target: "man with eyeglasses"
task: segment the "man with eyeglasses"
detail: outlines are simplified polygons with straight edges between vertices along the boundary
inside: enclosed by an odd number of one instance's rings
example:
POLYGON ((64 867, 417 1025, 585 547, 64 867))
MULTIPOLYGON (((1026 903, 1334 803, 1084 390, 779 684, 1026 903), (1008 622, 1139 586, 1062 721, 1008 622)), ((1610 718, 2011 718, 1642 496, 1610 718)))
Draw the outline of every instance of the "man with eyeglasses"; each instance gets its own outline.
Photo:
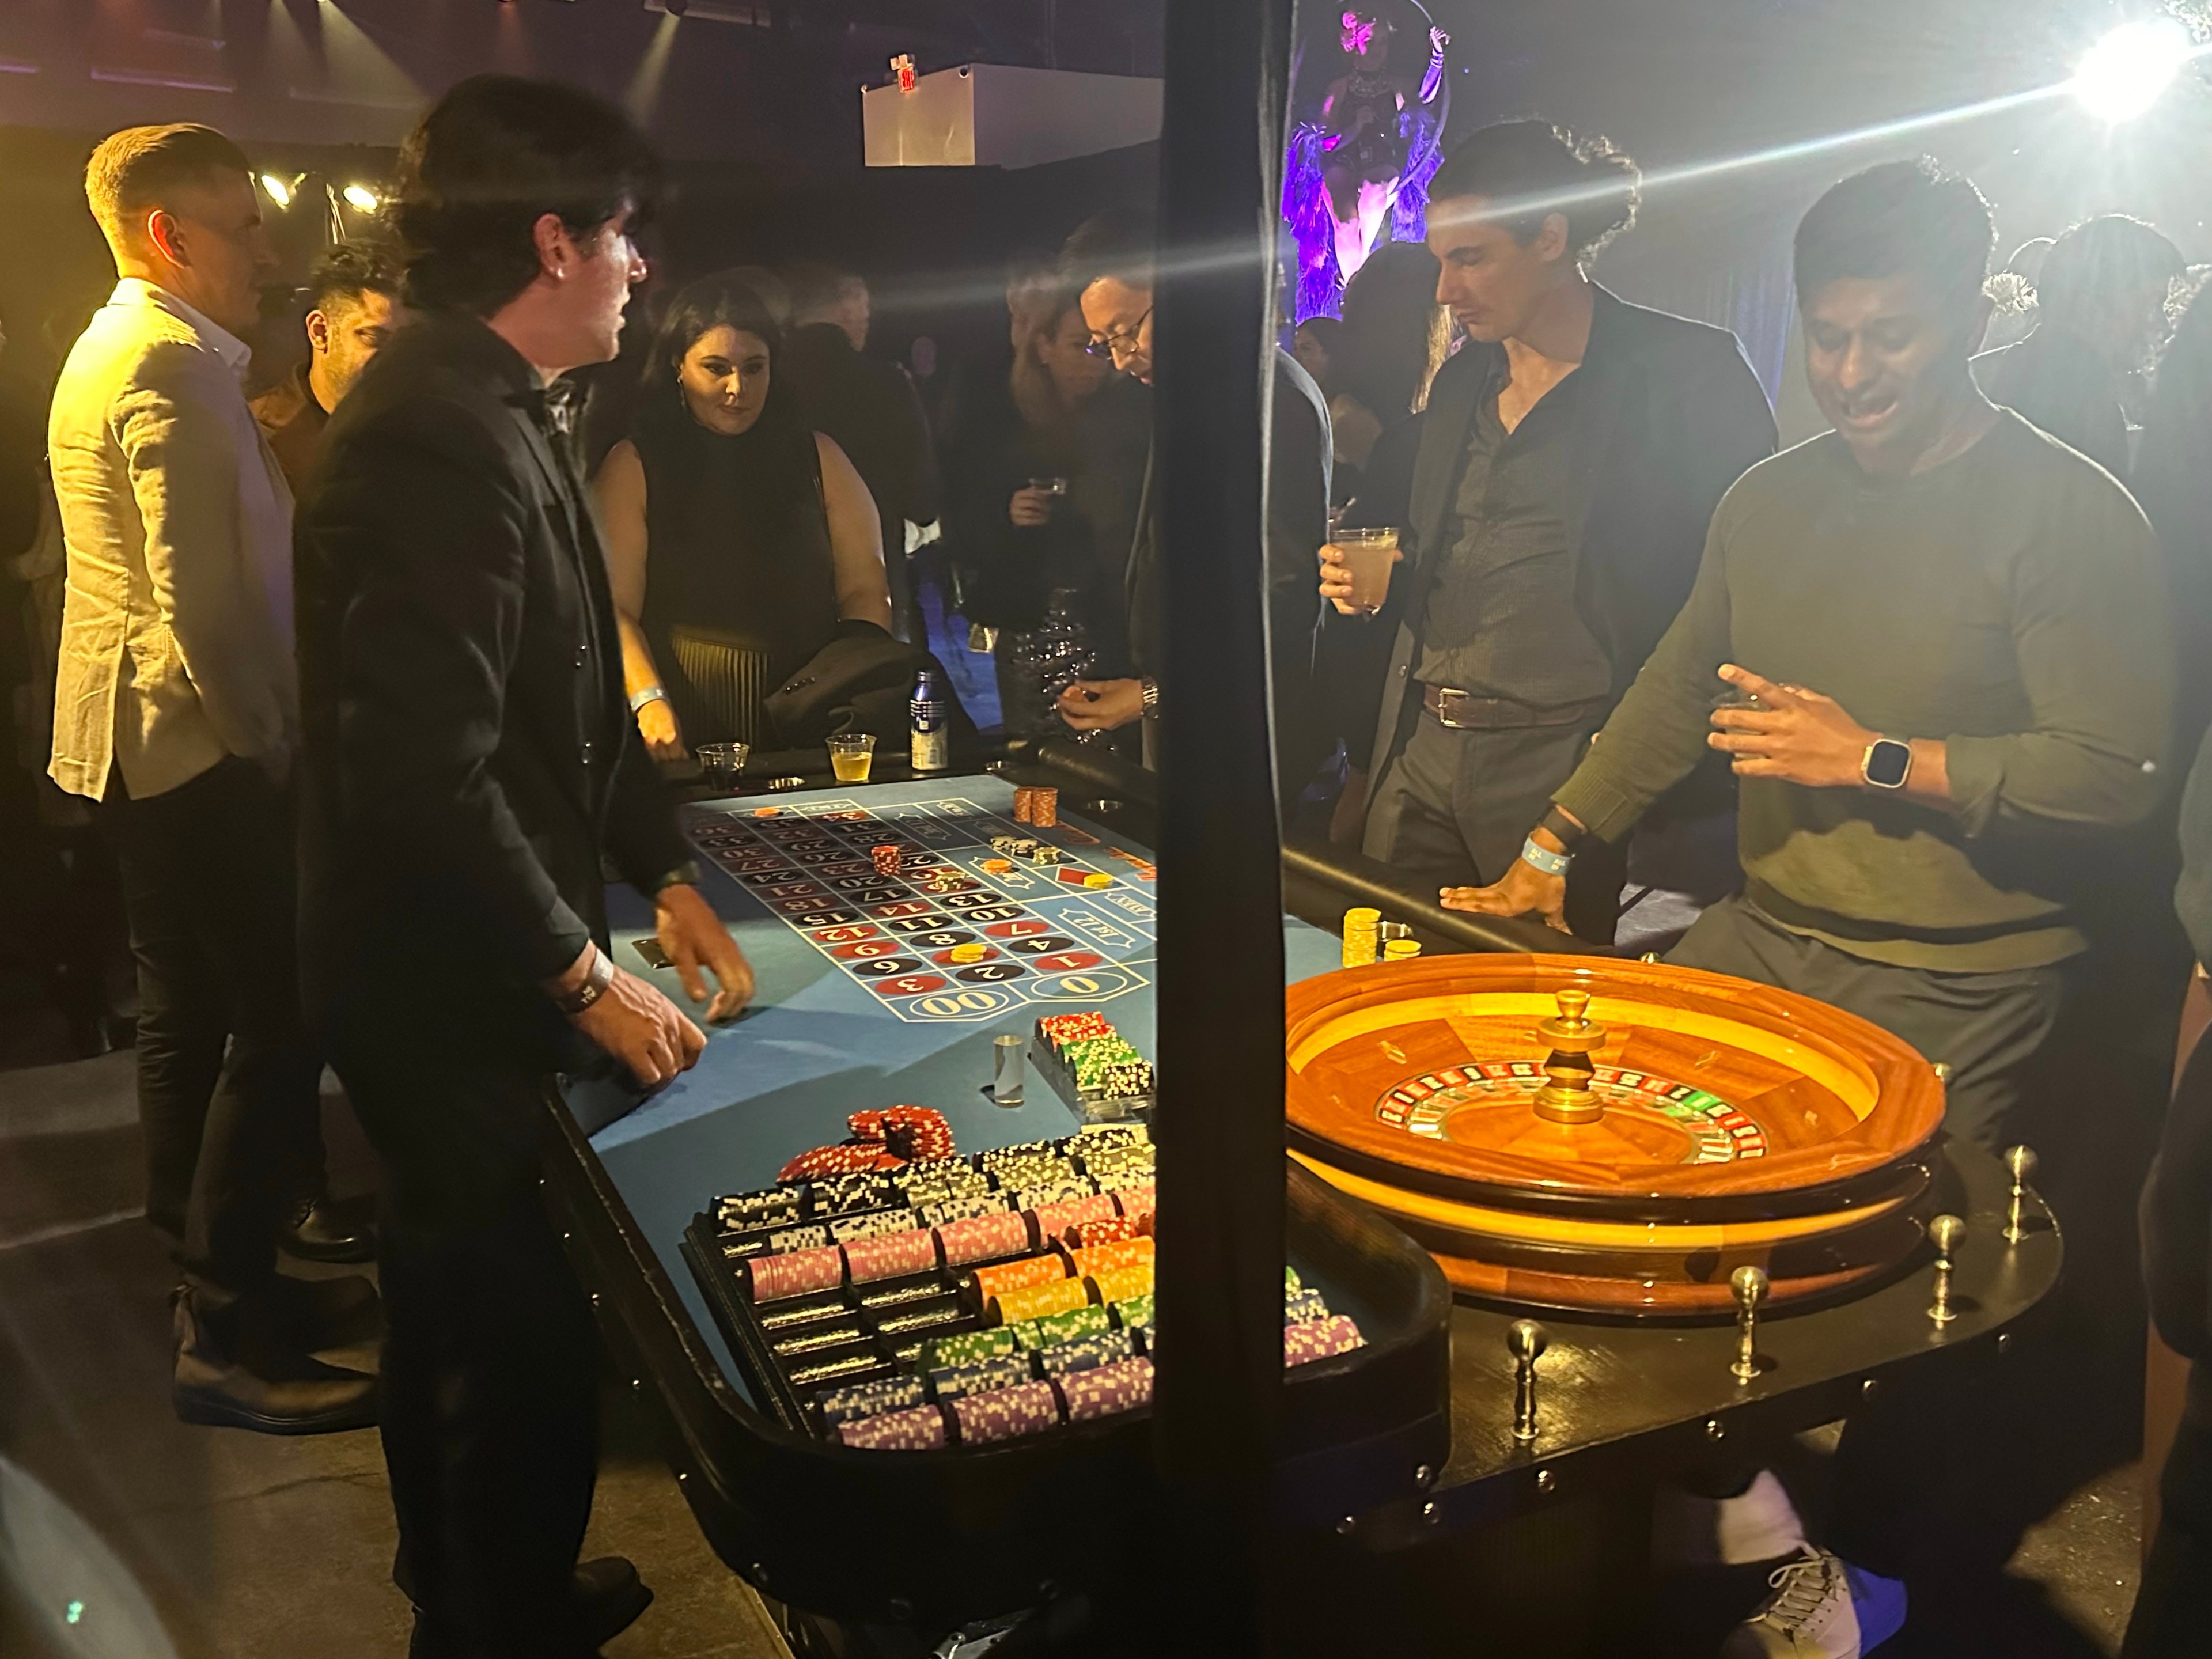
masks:
MULTIPOLYGON (((1320 611, 1310 574, 1311 548, 1326 539, 1331 433, 1324 398, 1306 372, 1279 349, 1274 354, 1267 534, 1271 694, 1279 784, 1288 804, 1316 770, 1325 744, 1313 704, 1310 644, 1320 611)), ((1152 382, 1152 323, 1158 258, 1155 224, 1148 211, 1115 209, 1085 222, 1066 243, 1061 260, 1092 337, 1091 350, 1148 387, 1152 382)), ((1075 682, 1059 698, 1060 718, 1079 732, 1115 730, 1143 719, 1146 764, 1154 757, 1152 716, 1160 704, 1162 583, 1153 468, 1148 465, 1126 578, 1129 646, 1135 675, 1075 682)))

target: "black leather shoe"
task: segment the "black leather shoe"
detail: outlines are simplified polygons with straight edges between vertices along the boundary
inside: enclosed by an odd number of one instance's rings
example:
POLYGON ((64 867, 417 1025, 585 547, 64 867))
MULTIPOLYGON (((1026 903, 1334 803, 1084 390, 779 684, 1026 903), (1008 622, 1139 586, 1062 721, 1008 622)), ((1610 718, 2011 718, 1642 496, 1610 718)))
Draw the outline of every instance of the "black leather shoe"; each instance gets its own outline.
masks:
POLYGON ((362 1263, 374 1259, 377 1238, 373 1224, 349 1222, 326 1193, 299 1200, 289 1207, 279 1224, 278 1245, 285 1253, 299 1259, 322 1262, 362 1263))
POLYGON ((227 1354, 197 1315, 190 1291, 178 1291, 173 1320, 177 1340, 172 1401, 184 1422, 282 1435, 322 1433, 370 1426, 376 1419, 376 1378, 367 1374, 328 1365, 301 1353, 281 1352, 258 1343, 250 1357, 227 1354))
MULTIPOLYGON (((599 1648, 629 1627, 654 1600, 654 1592, 642 1583, 634 1565, 626 1559, 611 1556, 579 1564, 573 1578, 577 1626, 578 1654, 596 1654, 599 1648)), ((410 1659, 449 1659, 461 1651, 418 1607, 409 1648, 410 1659)))
POLYGON ((295 1279, 279 1273, 251 1297, 247 1320, 278 1346, 307 1352, 380 1341, 384 1332, 380 1296, 371 1280, 363 1275, 343 1275, 324 1279, 295 1279))

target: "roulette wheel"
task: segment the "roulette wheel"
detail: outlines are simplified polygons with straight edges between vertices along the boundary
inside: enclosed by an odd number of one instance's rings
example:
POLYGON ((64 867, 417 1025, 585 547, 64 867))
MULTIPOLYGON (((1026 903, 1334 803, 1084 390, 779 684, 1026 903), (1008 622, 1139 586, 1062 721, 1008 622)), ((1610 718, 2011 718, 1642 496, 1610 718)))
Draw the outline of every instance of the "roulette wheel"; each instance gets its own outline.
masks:
POLYGON ((1478 1298, 1643 1317, 1704 1317, 1731 1312, 1730 1273, 1747 1264, 1765 1271, 1777 1305, 1838 1294, 1877 1277, 1915 1251, 1936 1202, 1935 1137, 1944 1110, 1940 1073, 1909 1045, 1869 1022, 1792 992, 1669 964, 1523 955, 1454 955, 1332 972, 1292 985, 1288 994, 1286 1108, 1293 1156, 1339 1188, 1374 1206, 1431 1252, 1458 1292, 1478 1298))

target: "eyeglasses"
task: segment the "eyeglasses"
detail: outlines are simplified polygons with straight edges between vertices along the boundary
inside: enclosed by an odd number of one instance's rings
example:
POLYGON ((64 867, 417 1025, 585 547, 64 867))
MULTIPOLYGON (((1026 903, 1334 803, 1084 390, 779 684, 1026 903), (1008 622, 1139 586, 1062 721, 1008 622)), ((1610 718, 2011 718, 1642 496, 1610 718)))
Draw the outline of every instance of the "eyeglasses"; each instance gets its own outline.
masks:
POLYGON ((1085 348, 1088 354, 1095 358, 1109 359, 1116 356, 1133 352, 1136 349, 1139 336, 1145 324, 1152 313, 1152 308, 1149 307, 1134 325, 1127 329, 1092 337, 1085 348))

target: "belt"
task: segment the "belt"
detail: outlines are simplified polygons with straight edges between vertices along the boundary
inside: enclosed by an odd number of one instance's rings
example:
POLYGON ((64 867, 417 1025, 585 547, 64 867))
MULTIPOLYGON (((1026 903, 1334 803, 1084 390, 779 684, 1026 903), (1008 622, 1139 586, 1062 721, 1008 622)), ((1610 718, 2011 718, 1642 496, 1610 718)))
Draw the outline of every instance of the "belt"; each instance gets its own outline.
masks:
POLYGON ((1451 729, 1508 729, 1588 724, 1603 718, 1609 699, 1589 700, 1568 705, 1538 708, 1508 699, 1480 696, 1458 690, 1422 684, 1422 707, 1443 726, 1451 729))

